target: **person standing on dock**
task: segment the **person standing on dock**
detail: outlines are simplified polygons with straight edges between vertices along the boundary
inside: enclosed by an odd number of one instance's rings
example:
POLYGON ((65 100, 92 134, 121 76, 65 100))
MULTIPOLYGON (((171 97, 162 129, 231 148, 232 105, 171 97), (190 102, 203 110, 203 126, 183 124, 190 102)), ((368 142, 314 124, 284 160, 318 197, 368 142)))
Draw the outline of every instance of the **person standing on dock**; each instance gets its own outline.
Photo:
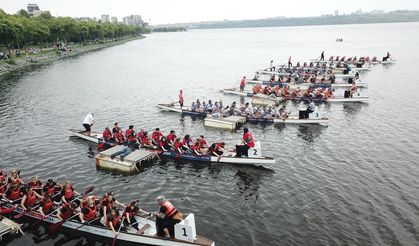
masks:
POLYGON ((83 121, 83 125, 85 129, 86 133, 88 133, 90 136, 91 128, 95 122, 93 116, 95 115, 92 113, 88 113, 84 119, 83 121))
POLYGON ((184 103, 183 90, 180 90, 179 95, 179 103, 182 108, 184 103))
POLYGON ((320 59, 320 61, 324 61, 324 51, 322 51, 320 59))
POLYGON ((244 75, 240 83, 240 92, 243 92, 246 84, 246 78, 244 75))

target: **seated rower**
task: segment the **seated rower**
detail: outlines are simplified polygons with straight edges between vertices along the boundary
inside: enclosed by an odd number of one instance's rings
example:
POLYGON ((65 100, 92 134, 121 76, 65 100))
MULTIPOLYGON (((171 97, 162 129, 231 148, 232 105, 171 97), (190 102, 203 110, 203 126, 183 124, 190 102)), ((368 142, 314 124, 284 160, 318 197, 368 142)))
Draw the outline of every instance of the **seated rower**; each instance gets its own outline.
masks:
POLYGON ((57 183, 52 180, 54 179, 48 179, 47 183, 44 184, 43 189, 43 196, 45 196, 45 194, 48 194, 53 200, 58 202, 58 201, 62 199, 58 196, 52 197, 57 193, 55 192, 60 192, 60 188, 61 188, 57 183))
POLYGON ((74 215, 74 212, 76 212, 80 202, 77 200, 75 201, 70 203, 66 203, 59 209, 57 213, 57 217, 61 220, 65 220, 69 218, 74 215))
POLYGON ((126 206, 115 199, 114 194, 113 192, 109 192, 105 194, 100 202, 101 207, 100 212, 100 214, 105 217, 106 217, 111 208, 116 206, 117 205, 121 207, 125 208, 126 206))
POLYGON ((191 146, 191 150, 193 153, 194 154, 200 156, 198 155, 202 155, 200 147, 200 142, 197 140, 194 145, 191 146))
POLYGON ((115 134, 114 133, 114 138, 117 143, 119 144, 123 144, 126 140, 125 136, 122 129, 118 129, 120 130, 115 134))
POLYGON ((180 139, 181 138, 176 138, 174 143, 173 147, 175 151, 176 152, 182 154, 183 152, 182 147, 182 143, 180 139))
POLYGON ((105 142, 108 142, 113 141, 113 137, 112 133, 109 128, 110 127, 106 127, 102 134, 102 136, 105 142))
POLYGON ((310 102, 308 108, 307 106, 306 115, 305 119, 306 117, 307 119, 309 118, 309 114, 314 112, 315 110, 315 105, 312 99, 310 99, 309 102, 310 102))
POLYGON ((34 191, 32 187, 28 186, 26 188, 20 204, 21 207, 25 210, 31 209, 34 208, 37 200, 37 198, 42 199, 43 197, 34 191))
POLYGON ((132 225, 132 227, 138 231, 139 229, 137 221, 135 217, 138 213, 139 212, 141 212, 145 214, 148 214, 148 216, 151 216, 152 214, 146 211, 139 208, 138 204, 139 200, 135 200, 137 201, 133 201, 125 208, 124 213, 126 219, 124 222, 125 226, 132 225))
POLYGON ((162 136, 159 142, 159 148, 163 150, 163 151, 167 151, 171 149, 172 146, 169 143, 166 137, 163 136, 163 138, 162 136))
MULTIPOLYGON (((203 153, 203 150, 206 148, 208 148, 208 146, 207 142, 204 137, 204 135, 200 135, 197 139, 197 140, 199 143, 199 148, 201 153, 203 153)), ((245 104, 248 105, 248 103, 245 104)))
POLYGON ((223 154, 225 150, 225 142, 220 142, 218 143, 214 143, 210 146, 208 150, 208 154, 211 155, 216 156, 220 158, 223 154))
POLYGON ((143 147, 152 148, 153 146, 149 137, 148 138, 148 134, 149 133, 145 132, 143 137, 141 141, 141 143, 143 147))
POLYGON ((320 89, 320 88, 316 90, 315 94, 315 98, 320 99, 322 99, 323 98, 322 89, 320 89))
POLYGON ((26 185, 32 187, 37 193, 41 193, 37 191, 40 191, 42 188, 42 183, 37 176, 33 176, 30 181, 30 182, 26 185))
POLYGON ((207 107, 207 112, 212 113, 214 107, 214 103, 213 105, 211 98, 208 102, 207 107))
POLYGON ((20 190, 18 185, 16 183, 12 183, 8 188, 4 194, 3 197, 4 198, 15 203, 19 200, 22 196, 21 190, 20 190))
POLYGON ((359 88, 358 87, 355 83, 356 82, 352 82, 352 84, 350 90, 350 97, 352 98, 354 94, 355 94, 357 93, 359 88))
POLYGON ((118 209, 114 207, 112 207, 109 214, 106 217, 105 215, 106 221, 106 226, 110 228, 113 232, 116 236, 117 235, 120 227, 121 227, 122 219, 121 215, 119 213, 118 209))
POLYGON ((196 103, 193 101, 191 105, 191 111, 194 112, 196 111, 196 103))
POLYGON ((283 97, 291 96, 289 95, 291 94, 289 90, 290 90, 289 87, 290 86, 286 86, 283 91, 282 94, 283 97))
POLYGON ((295 97, 301 97, 302 95, 300 88, 301 87, 297 87, 292 93, 292 96, 295 97))
POLYGON ((161 136, 162 138, 163 136, 163 134, 161 133, 159 128, 156 128, 154 132, 151 135, 151 140, 153 145, 155 146, 159 146, 161 136))
POLYGON ((236 145, 236 157, 248 156, 248 152, 249 148, 253 148, 255 145, 254 139, 252 133, 247 129, 249 128, 244 128, 243 130, 244 132, 243 137, 243 141, 241 145, 236 145))
POLYGON ((137 135, 137 139, 141 142, 141 140, 143 137, 146 131, 145 132, 144 128, 140 128, 140 130, 137 135))
POLYGON ((284 105, 280 108, 279 112, 279 116, 281 119, 285 119, 289 117, 289 114, 286 110, 286 105, 284 105))
POLYGON ((185 151, 190 150, 191 145, 192 147, 193 142, 189 134, 186 134, 181 143, 182 143, 182 150, 185 151))
POLYGON ((38 210, 43 216, 52 212, 54 205, 54 203, 51 197, 48 193, 45 193, 43 196, 43 197, 40 202, 40 206, 38 210))
POLYGON ((334 98, 334 96, 331 88, 329 88, 325 91, 324 96, 326 99, 333 98, 334 98))
POLYGON ((83 201, 83 205, 81 209, 81 213, 79 214, 79 218, 82 223, 85 224, 94 220, 99 216, 97 204, 96 206, 95 196, 89 196, 83 201))
POLYGON ((168 136, 166 137, 168 141, 169 145, 173 146, 177 137, 174 130, 170 130, 170 132, 168 136))
POLYGON ((114 126, 112 130, 112 135, 118 133, 118 131, 122 128, 119 127, 119 123, 117 122, 113 124, 115 125, 114 126))
POLYGON ((312 90, 313 89, 309 88, 303 93, 303 97, 307 98, 311 98, 312 96, 311 92, 312 90))
POLYGON ((74 199, 75 195, 80 195, 79 193, 75 191, 73 187, 70 183, 66 181, 63 185, 61 191, 61 198, 63 203, 71 202, 74 199))
MULTIPOLYGON (((5 176, 0 175, 0 198, 1 196, 2 198, 5 193, 7 185, 5 176)), ((1 169, 0 171, 1 173, 1 169)))
POLYGON ((129 127, 126 131, 125 133, 126 141, 130 142, 134 142, 135 141, 136 133, 135 135, 134 125, 129 125, 129 127))
POLYGON ((23 183, 23 181, 21 180, 19 172, 15 169, 14 168, 11 172, 10 177, 9 175, 8 182, 9 184, 13 184, 22 185, 23 183))

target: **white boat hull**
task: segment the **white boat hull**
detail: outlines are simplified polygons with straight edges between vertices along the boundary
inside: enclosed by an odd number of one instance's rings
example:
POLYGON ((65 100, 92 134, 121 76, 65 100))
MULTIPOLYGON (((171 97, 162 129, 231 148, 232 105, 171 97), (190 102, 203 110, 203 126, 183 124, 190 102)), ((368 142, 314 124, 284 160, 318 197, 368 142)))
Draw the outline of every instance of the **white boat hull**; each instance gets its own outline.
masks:
POLYGON ((102 142, 102 133, 91 131, 90 135, 86 135, 88 134, 84 131, 75 129, 69 129, 68 131, 70 136, 73 137, 78 137, 92 142, 99 143, 101 140, 102 142))

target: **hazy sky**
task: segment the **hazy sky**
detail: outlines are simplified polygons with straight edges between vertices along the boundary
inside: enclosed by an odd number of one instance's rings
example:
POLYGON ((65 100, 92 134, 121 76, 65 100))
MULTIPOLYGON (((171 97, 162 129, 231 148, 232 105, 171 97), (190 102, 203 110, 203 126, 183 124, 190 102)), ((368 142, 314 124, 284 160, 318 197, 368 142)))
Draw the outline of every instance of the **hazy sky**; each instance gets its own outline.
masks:
POLYGON ((79 17, 87 16, 90 17, 100 17, 101 14, 107 14, 118 17, 119 20, 124 16, 135 14, 140 14, 146 22, 151 20, 151 25, 156 24, 188 22, 230 19, 228 20, 249 19, 255 19, 282 16, 290 17, 313 16, 324 14, 332 14, 335 10, 339 10, 339 13, 349 13, 361 9, 364 11, 370 11, 376 9, 387 11, 402 9, 419 10, 419 0, 0 0, 0 8, 9 13, 14 13, 22 8, 26 9, 27 3, 37 3, 42 10, 49 10, 53 15, 79 17))

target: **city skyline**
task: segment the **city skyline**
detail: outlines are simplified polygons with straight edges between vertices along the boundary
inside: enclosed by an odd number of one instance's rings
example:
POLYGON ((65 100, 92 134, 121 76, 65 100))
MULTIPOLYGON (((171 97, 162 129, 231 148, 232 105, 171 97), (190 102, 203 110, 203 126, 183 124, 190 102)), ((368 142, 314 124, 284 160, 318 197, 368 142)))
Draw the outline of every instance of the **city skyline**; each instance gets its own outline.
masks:
POLYGON ((125 17, 132 15, 141 15, 145 22, 151 22, 152 25, 208 21, 256 19, 268 18, 281 16, 288 17, 297 17, 318 16, 327 14, 334 15, 336 11, 340 14, 349 14, 357 11, 361 9, 366 12, 377 10, 389 11, 400 10, 419 10, 419 1, 413 0, 395 1, 397 0, 371 0, 367 1, 355 0, 349 2, 345 2, 329 0, 324 0, 320 2, 315 2, 308 0, 303 0, 296 2, 288 2, 284 4, 279 1, 267 0, 262 0, 257 2, 243 1, 230 1, 228 2, 219 0, 209 1, 196 1, 188 0, 168 1, 158 0, 151 2, 131 0, 123 0, 115 4, 111 1, 88 0, 88 1, 74 0, 70 2, 58 2, 50 0, 25 1, 21 0, 16 0, 1 4, 0 8, 9 13, 14 14, 21 9, 26 9, 28 3, 38 4, 41 10, 50 11, 53 16, 87 17, 100 19, 102 15, 108 15, 111 17, 116 17, 120 22, 125 17))

